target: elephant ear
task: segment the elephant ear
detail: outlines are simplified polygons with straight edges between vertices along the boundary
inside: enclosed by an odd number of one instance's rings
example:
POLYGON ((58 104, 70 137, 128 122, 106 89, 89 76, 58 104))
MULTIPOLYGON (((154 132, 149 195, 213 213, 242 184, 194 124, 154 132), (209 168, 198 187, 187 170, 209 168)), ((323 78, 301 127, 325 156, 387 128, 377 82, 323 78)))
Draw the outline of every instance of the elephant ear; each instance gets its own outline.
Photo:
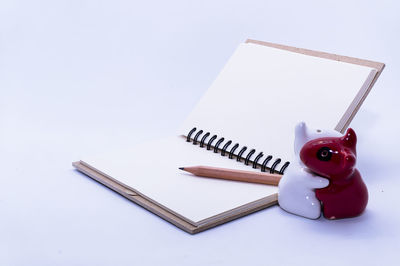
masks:
POLYGON ((295 126, 295 132, 294 151, 296 156, 298 156, 300 152, 300 151, 306 142, 308 142, 307 131, 307 127, 305 123, 306 122, 301 122, 295 126))
POLYGON ((355 152, 356 151, 357 137, 355 131, 351 128, 349 128, 341 139, 341 143, 346 147, 350 148, 351 149, 355 152))

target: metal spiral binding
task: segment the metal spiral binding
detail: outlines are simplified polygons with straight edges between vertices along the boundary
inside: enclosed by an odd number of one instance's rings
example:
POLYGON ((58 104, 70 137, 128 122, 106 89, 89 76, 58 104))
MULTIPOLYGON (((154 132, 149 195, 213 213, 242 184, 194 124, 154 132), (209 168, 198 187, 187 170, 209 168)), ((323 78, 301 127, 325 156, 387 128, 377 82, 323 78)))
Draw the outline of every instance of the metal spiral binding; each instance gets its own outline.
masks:
MULTIPOLYGON (((219 137, 216 135, 214 135, 206 142, 206 140, 211 134, 210 132, 206 132, 201 138, 199 145, 202 149, 207 142, 206 149, 209 150, 213 147, 214 154, 215 153, 221 152, 221 156, 226 156, 227 151, 229 147, 232 143, 232 140, 228 140, 220 150, 219 146, 223 143, 225 139, 224 137, 220 137, 214 145, 211 144, 219 137)), ((233 153, 239 148, 240 144, 236 142, 233 146, 228 153, 228 158, 233 159, 235 155, 237 161, 242 161, 243 158, 246 165, 249 165, 252 156, 256 153, 256 149, 251 149, 244 159, 243 154, 248 149, 247 146, 242 146, 237 156, 233 153)), ((258 166, 261 168, 261 172, 266 172, 267 164, 273 159, 273 155, 268 155, 262 162, 260 165, 259 162, 264 155, 264 152, 259 152, 252 162, 252 168, 256 169, 258 166)), ((283 161, 277 157, 269 168, 271 173, 277 172, 282 175, 288 166, 289 166, 290 162, 286 161, 278 171, 277 166, 283 161)), ((193 139, 193 145, 198 145, 198 140, 204 131, 202 130, 197 131, 197 127, 193 127, 188 133, 187 136, 186 141, 189 142, 193 139), (192 135, 197 132, 192 139, 192 135)))
POLYGON ((200 143, 200 147, 203 147, 204 146, 204 142, 206 138, 210 135, 210 132, 207 132, 202 138, 200 143))
POLYGON ((203 130, 202 130, 198 131, 198 132, 195 136, 193 140, 193 145, 196 145, 197 144, 197 140, 199 136, 203 133, 203 130))
POLYGON ((229 153, 229 158, 228 156, 229 159, 233 159, 234 151, 239 147, 239 143, 236 143, 232 148, 229 153))
POLYGON ((228 147, 232 142, 230 139, 223 147, 221 151, 221 156, 225 156, 226 149, 228 148, 228 147))
POLYGON ((211 149, 211 145, 213 141, 217 138, 217 135, 213 135, 215 136, 212 136, 207 145, 207 150, 210 150, 211 149))
POLYGON ((256 157, 253 162, 253 168, 256 169, 257 168, 257 164, 259 160, 263 155, 263 152, 260 152, 256 157))
POLYGON ((247 151, 247 147, 245 145, 239 152, 237 157, 237 161, 241 161, 242 157, 243 154, 246 149, 247 151))
POLYGON ((216 144, 214 148, 214 153, 217 153, 218 152, 218 148, 220 144, 224 141, 224 138, 223 137, 219 139, 216 144))
POLYGON ((264 172, 266 171, 266 166, 268 163, 272 158, 271 154, 270 156, 269 154, 267 157, 263 162, 261 167, 261 171, 264 172))
POLYGON ((252 149, 248 154, 246 157, 245 161, 245 165, 248 165, 249 163, 250 157, 257 151, 254 149, 252 149))

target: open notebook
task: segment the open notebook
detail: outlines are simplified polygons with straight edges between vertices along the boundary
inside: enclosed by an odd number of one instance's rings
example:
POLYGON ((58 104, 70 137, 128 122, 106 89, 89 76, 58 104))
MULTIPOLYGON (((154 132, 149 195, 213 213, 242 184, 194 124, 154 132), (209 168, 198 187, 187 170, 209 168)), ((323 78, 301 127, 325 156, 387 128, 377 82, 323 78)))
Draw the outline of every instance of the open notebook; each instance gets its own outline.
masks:
POLYGON ((222 71, 180 128, 177 135, 116 151, 105 151, 104 154, 85 158, 73 164, 77 169, 189 233, 196 233, 267 207, 277 203, 277 187, 265 185, 197 177, 178 170, 182 166, 204 165, 257 171, 283 172, 289 167, 293 152, 294 128, 299 121, 306 121, 311 127, 331 128, 343 132, 347 127, 383 69, 384 64, 375 62, 257 41, 249 40, 239 46, 222 71), (155 150, 159 159, 156 163, 152 160, 155 150))

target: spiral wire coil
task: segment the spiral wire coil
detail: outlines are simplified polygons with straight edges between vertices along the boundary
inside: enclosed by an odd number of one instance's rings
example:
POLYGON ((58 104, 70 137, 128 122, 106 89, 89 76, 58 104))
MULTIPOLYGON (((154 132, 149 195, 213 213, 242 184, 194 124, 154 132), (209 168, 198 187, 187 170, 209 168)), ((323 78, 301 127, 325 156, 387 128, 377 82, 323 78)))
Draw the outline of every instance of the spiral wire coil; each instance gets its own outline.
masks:
MULTIPOLYGON (((280 174, 284 174, 284 172, 291 162, 287 162, 283 163, 278 172, 277 167, 282 161, 280 158, 276 158, 273 162, 270 167, 267 166, 269 162, 273 160, 273 155, 267 155, 265 159, 263 160, 260 159, 265 156, 263 152, 259 152, 255 158, 251 161, 251 157, 256 153, 256 149, 252 149, 247 153, 246 157, 243 156, 244 152, 248 149, 247 146, 244 146, 239 150, 240 143, 235 143, 229 151, 228 154, 228 158, 232 160, 235 156, 237 161, 241 161, 244 160, 245 165, 249 165, 250 162, 252 162, 252 168, 256 169, 260 166, 261 172, 265 172, 268 167, 271 174, 277 172, 280 174), (239 149, 237 156, 234 152, 239 149)), ((232 140, 228 140, 220 149, 221 144, 225 141, 225 137, 220 137, 216 142, 214 146, 211 144, 219 137, 216 135, 214 135, 208 140, 207 145, 206 142, 207 138, 212 134, 210 132, 206 132, 201 138, 200 143, 198 140, 204 131, 202 130, 197 131, 197 127, 193 127, 188 133, 187 136, 186 141, 189 142, 193 140, 192 144, 195 145, 199 144, 202 149, 206 143, 206 150, 211 150, 212 146, 215 153, 221 152, 221 156, 226 156, 227 151, 229 147, 232 143, 232 140), (197 132, 192 139, 192 135, 197 132)))

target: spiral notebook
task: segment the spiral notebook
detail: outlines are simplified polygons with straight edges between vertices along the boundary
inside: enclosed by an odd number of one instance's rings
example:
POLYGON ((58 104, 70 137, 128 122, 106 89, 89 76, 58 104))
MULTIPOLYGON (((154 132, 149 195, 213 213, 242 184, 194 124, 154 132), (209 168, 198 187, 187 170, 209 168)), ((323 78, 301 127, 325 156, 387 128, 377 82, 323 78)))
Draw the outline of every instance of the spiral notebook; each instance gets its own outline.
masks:
POLYGON ((197 177, 180 171, 178 167, 185 166, 204 165, 278 173, 284 173, 289 166, 293 151, 294 131, 295 124, 304 120, 312 127, 331 128, 343 132, 348 126, 384 67, 381 63, 252 40, 248 40, 239 46, 221 72, 178 131, 177 135, 145 143, 138 146, 114 151, 105 151, 101 154, 85 158, 73 164, 77 169, 134 202, 189 233, 196 233, 276 204, 277 200, 277 187, 265 185, 197 177))

